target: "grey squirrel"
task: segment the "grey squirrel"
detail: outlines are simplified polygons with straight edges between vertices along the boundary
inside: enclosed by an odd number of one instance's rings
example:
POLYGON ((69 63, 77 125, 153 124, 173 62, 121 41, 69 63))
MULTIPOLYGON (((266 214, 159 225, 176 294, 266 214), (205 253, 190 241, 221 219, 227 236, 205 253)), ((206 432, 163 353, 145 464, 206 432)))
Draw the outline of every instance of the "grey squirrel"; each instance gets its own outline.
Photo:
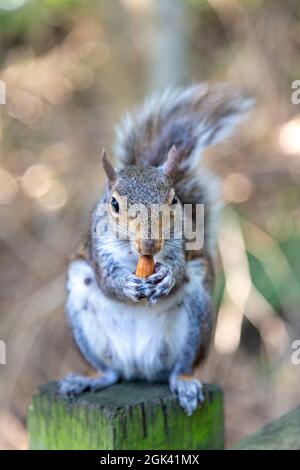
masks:
POLYGON ((218 208, 218 191, 215 179, 200 163, 203 151, 209 146, 219 142, 228 134, 251 107, 252 101, 228 84, 209 85, 204 83, 185 89, 170 90, 147 100, 141 108, 125 118, 118 129, 114 153, 118 164, 115 169, 104 151, 103 165, 107 178, 105 191, 93 214, 91 225, 84 249, 70 265, 68 270, 66 313, 77 344, 83 355, 98 373, 94 378, 71 374, 59 382, 59 392, 65 397, 76 395, 86 390, 96 391, 113 384, 121 379, 130 380, 166 381, 177 396, 181 407, 190 415, 204 399, 201 382, 192 376, 193 370, 207 352, 213 327, 212 291, 214 282, 213 262, 215 253, 216 235, 215 221, 218 208), (185 204, 204 204, 205 225, 203 248, 196 250, 186 250, 185 239, 164 239, 164 232, 156 240, 143 237, 146 222, 141 218, 138 223, 130 216, 126 228, 122 224, 122 218, 133 204, 141 204, 148 210, 151 205, 167 205, 173 210, 185 204), (155 255, 155 272, 146 279, 138 278, 134 273, 139 254, 155 255), (113 228, 116 224, 123 237, 118 238, 113 228), (107 207, 107 214, 100 210, 104 203, 107 207))

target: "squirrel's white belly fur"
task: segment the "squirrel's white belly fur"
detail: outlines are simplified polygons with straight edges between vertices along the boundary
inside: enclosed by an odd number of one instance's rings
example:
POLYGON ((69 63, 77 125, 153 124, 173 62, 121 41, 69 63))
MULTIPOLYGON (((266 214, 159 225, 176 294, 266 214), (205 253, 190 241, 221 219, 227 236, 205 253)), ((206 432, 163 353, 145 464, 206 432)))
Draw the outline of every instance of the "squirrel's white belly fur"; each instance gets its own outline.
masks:
POLYGON ((123 378, 130 379, 140 378, 150 380, 156 379, 165 373, 170 371, 176 362, 187 340, 188 328, 188 321, 186 310, 180 305, 183 292, 179 290, 177 294, 162 300, 150 309, 147 305, 121 302, 106 297, 97 286, 93 270, 85 261, 76 261, 71 264, 69 272, 67 312, 71 323, 76 326, 77 334, 83 337, 88 346, 93 352, 95 357, 105 365, 118 371, 123 378), (89 285, 84 284, 87 277, 90 281, 89 285))

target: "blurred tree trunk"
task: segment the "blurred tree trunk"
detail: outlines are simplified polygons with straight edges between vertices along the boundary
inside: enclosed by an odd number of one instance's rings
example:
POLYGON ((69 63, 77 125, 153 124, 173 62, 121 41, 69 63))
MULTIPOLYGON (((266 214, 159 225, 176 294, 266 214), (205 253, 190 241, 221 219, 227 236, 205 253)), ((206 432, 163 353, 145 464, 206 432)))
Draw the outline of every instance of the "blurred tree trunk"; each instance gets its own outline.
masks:
POLYGON ((147 59, 147 86, 149 91, 160 90, 175 85, 181 84, 186 77, 187 65, 186 57, 187 57, 185 33, 186 17, 186 5, 185 1, 179 0, 153 0, 149 5, 150 22, 146 20, 147 47, 149 56, 147 59))

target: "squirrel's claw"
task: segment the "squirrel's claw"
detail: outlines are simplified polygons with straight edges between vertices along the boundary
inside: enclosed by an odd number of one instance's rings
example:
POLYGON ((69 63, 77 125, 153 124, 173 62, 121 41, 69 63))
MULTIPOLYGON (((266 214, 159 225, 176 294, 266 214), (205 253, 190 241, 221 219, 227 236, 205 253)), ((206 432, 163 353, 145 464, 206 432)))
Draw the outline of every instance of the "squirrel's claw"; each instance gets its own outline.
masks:
POLYGON ((115 371, 111 369, 109 369, 97 377, 86 377, 76 374, 70 374, 59 382, 59 386, 58 391, 60 395, 66 398, 73 397, 80 394, 85 391, 96 392, 96 391, 107 387, 117 382, 119 378, 119 374, 115 371))
POLYGON ((68 376, 63 379, 59 382, 59 388, 58 390, 60 395, 67 398, 68 397, 72 397, 80 394, 84 391, 87 390, 89 381, 87 377, 85 377, 75 374, 69 374, 68 376))
POLYGON ((123 289, 124 295, 131 300, 138 303, 141 299, 148 298, 152 292, 152 288, 148 285, 147 280, 142 279, 137 277, 133 274, 130 274, 125 277, 123 289))
POLYGON ((155 272, 147 278, 147 282, 151 284, 156 284, 160 281, 168 274, 169 270, 169 269, 167 266, 163 265, 159 262, 158 261, 155 265, 155 272))
POLYGON ((160 263, 156 263, 155 268, 155 273, 146 279, 136 277, 134 274, 129 274, 125 277, 124 282, 123 291, 125 296, 134 302, 138 302, 142 299, 148 299, 150 305, 157 302, 160 298, 168 295, 174 285, 174 281, 171 269, 167 266, 163 265, 160 263))
POLYGON ((180 406, 184 409, 188 416, 192 415, 197 408, 204 400, 203 388, 202 383, 198 380, 194 378, 190 380, 186 380, 176 377, 172 382, 170 387, 172 392, 177 394, 180 406))
POLYGON ((149 303, 152 304, 156 303, 160 298, 168 295, 173 287, 175 283, 171 270, 168 266, 157 263, 156 272, 147 279, 148 283, 153 286, 152 292, 149 298, 149 303))

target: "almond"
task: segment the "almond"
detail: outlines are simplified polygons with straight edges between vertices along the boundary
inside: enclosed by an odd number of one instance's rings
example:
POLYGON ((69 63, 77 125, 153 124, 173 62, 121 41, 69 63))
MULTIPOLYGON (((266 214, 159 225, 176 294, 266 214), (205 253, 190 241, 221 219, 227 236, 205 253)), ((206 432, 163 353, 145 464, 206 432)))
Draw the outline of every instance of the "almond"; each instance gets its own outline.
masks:
POLYGON ((150 275, 154 273, 154 260, 153 256, 143 255, 139 258, 136 270, 136 276, 142 278, 146 278, 150 276, 150 275))

